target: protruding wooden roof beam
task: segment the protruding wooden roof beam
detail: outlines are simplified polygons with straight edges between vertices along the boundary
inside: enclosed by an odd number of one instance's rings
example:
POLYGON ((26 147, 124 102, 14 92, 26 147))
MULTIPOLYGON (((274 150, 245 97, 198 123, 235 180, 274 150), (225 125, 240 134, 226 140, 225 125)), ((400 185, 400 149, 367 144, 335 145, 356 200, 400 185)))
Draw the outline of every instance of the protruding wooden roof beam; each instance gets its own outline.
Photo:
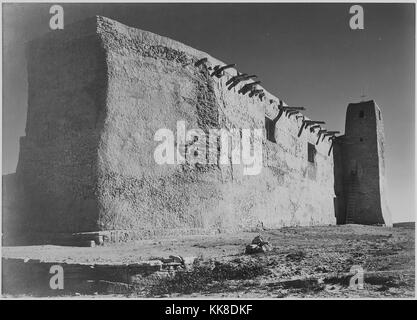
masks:
POLYGON ((325 124, 325 122, 323 121, 308 120, 304 120, 303 122, 303 126, 304 125, 306 129, 310 126, 315 125, 321 124, 325 124))
POLYGON ((303 120, 303 121, 302 125, 298 134, 298 137, 300 137, 302 132, 304 128, 307 129, 310 125, 321 124, 325 124, 325 122, 323 121, 307 120, 303 120))
POLYGON ((299 113, 301 111, 297 110, 288 110, 290 111, 286 111, 286 116, 287 114, 288 118, 291 118, 291 116, 299 113))
POLYGON ((227 85, 228 85, 233 82, 241 79, 246 76, 248 75, 244 73, 243 74, 239 74, 235 76, 234 76, 227 81, 226 84, 227 85))
POLYGON ((334 143, 332 139, 332 142, 328 152, 328 155, 329 157, 333 148, 333 143, 334 143))
POLYGON ((278 107, 284 111, 297 110, 305 110, 305 108, 303 107, 298 107, 284 106, 280 106, 278 107))
POLYGON ((325 123, 324 121, 308 120, 304 120, 304 123, 308 125, 319 124, 325 124, 325 123))
POLYGON ((324 133, 324 136, 328 136, 333 135, 340 133, 340 131, 327 131, 328 132, 324 133))
POLYGON ((207 63, 208 59, 209 58, 203 58, 199 60, 194 64, 196 68, 197 67, 198 67, 203 64, 207 63))
POLYGON ((249 94, 249 97, 251 97, 261 94, 263 91, 263 89, 252 89, 249 94))
POLYGON ((327 131, 327 132, 323 134, 322 142, 326 137, 332 137, 341 132, 339 131, 327 131))
POLYGON ((297 110, 290 110, 286 111, 288 116, 289 115, 297 114, 301 111, 297 110))
POLYGON ((237 65, 235 64, 228 64, 230 65, 221 66, 223 67, 219 67, 216 69, 215 67, 215 71, 212 72, 211 76, 215 76, 219 78, 220 78, 223 71, 230 68, 233 68, 237 65))
MULTIPOLYGON (((228 90, 230 90, 242 81, 248 80, 250 79, 257 78, 257 76, 255 75, 246 75, 245 73, 245 76, 239 77, 234 80, 231 83, 228 88, 228 90)), ((232 78, 227 81, 229 81, 234 78, 232 78)), ((227 85, 227 82, 226 83, 227 85)))
POLYGON ((316 129, 322 127, 318 124, 314 124, 316 125, 312 125, 310 128, 310 132, 314 132, 315 130, 316 129))
POLYGON ((327 129, 320 129, 318 132, 318 138, 316 144, 317 146, 323 133, 327 132, 327 129))
POLYGON ((238 93, 242 93, 244 95, 249 91, 256 85, 261 83, 261 81, 254 81, 256 82, 249 83, 244 85, 238 92, 238 93))

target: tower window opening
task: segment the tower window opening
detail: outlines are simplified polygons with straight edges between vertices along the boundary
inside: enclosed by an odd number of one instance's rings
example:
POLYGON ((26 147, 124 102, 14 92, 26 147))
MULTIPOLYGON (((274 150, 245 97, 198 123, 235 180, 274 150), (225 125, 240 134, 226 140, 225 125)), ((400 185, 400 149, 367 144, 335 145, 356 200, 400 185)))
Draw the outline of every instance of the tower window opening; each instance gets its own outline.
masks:
POLYGON ((360 141, 361 142, 363 142, 363 138, 361 136, 360 141))
POLYGON ((364 118, 364 112, 362 109, 359 113, 359 118, 364 118))
POLYGON ((315 163, 316 149, 314 145, 310 143, 308 143, 308 162, 313 163, 315 163))
POLYGON ((381 111, 379 109, 378 112, 379 120, 381 120, 381 111))

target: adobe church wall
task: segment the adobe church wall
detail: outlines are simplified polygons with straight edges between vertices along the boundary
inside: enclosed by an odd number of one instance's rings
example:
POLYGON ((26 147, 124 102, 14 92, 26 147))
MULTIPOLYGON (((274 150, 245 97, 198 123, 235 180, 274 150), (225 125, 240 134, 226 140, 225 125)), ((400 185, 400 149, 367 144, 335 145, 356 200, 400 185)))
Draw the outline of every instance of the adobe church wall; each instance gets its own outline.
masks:
MULTIPOLYGON (((330 144, 326 139, 317 145, 317 135, 308 129, 297 137, 303 120, 282 115, 276 125, 276 143, 262 139, 263 153, 263 168, 258 175, 245 175, 241 165, 157 165, 152 155, 160 142, 154 141, 155 132, 161 128, 167 128, 178 134, 177 121, 185 121, 187 130, 199 128, 207 132, 211 128, 265 129, 265 109, 269 108, 270 100, 279 100, 268 93, 263 101, 258 98, 238 94, 239 85, 229 91, 225 84, 234 74, 229 68, 221 78, 211 77, 205 66, 194 67, 195 61, 208 57, 208 66, 225 65, 206 54, 169 39, 147 32, 131 28, 104 18, 99 28, 106 49, 109 74, 109 84, 107 113, 99 151, 99 201, 102 206, 99 225, 104 229, 130 228, 143 231, 150 230, 176 229, 224 231, 261 227, 270 228, 294 225, 335 224, 333 200, 333 158, 328 155, 330 144), (317 148, 314 164, 307 162, 307 146, 309 142, 317 148)), ((209 150, 218 147, 210 144, 209 150)))
POLYGON ((96 23, 90 19, 81 23, 46 35, 27 44, 28 98, 28 107, 26 129, 26 135, 20 139, 20 149, 17 170, 17 179, 23 187, 25 207, 21 213, 26 229, 38 232, 72 232, 97 230, 98 204, 95 197, 97 152, 105 107, 106 71, 104 52, 100 40, 96 34, 96 23))
MULTIPOLYGON (((265 129, 265 114, 278 99, 267 93, 263 100, 238 94, 240 85, 229 91, 224 83, 236 73, 229 68, 221 78, 211 77, 206 65, 195 67, 196 60, 207 58, 210 66, 225 64, 204 53, 167 38, 126 26, 106 18, 96 17, 64 29, 59 36, 53 32, 29 46, 28 70, 29 78, 29 105, 26 134, 22 140, 17 173, 25 188, 31 210, 25 212, 29 226, 39 231, 60 232, 74 232, 117 229, 132 230, 141 236, 161 234, 168 231, 174 233, 204 233, 297 225, 335 224, 333 162, 328 139, 317 143, 317 134, 305 128, 299 135, 302 119, 282 114, 276 123, 274 132, 275 142, 262 138, 262 168, 259 174, 246 175, 242 164, 199 164, 192 164, 188 158, 184 164, 160 165, 155 162, 154 153, 161 141, 155 141, 155 133, 162 128, 170 129, 177 138, 179 121, 184 121, 187 129, 201 129, 207 133, 211 129, 265 129), (316 148, 314 162, 308 162, 308 142, 316 148)), ((218 145, 209 142, 207 150, 217 151, 218 145)), ((195 145, 206 146, 206 141, 196 141, 195 145)))

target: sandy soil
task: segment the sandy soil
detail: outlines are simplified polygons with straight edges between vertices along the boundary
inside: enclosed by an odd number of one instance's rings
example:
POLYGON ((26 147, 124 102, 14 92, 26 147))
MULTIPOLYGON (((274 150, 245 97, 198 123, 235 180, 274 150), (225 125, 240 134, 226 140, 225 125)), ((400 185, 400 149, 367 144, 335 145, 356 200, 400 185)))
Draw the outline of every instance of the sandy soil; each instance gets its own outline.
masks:
POLYGON ((38 259, 45 261, 88 263, 131 263, 158 257, 166 257, 172 254, 184 256, 197 256, 198 260, 193 271, 168 279, 161 279, 160 283, 150 288, 136 288, 127 296, 131 297, 198 298, 204 297, 217 298, 306 298, 405 297, 414 297, 415 277, 414 238, 415 230, 406 225, 401 227, 392 228, 352 225, 345 226, 295 227, 264 231, 257 233, 245 232, 230 235, 224 234, 213 236, 193 236, 155 241, 140 241, 127 244, 88 248, 47 246, 2 247, 2 257, 38 259), (245 247, 259 234, 274 247, 270 252, 250 255, 244 253, 245 247), (360 265, 365 270, 365 282, 363 290, 349 288, 349 277, 347 274, 353 265, 360 265))

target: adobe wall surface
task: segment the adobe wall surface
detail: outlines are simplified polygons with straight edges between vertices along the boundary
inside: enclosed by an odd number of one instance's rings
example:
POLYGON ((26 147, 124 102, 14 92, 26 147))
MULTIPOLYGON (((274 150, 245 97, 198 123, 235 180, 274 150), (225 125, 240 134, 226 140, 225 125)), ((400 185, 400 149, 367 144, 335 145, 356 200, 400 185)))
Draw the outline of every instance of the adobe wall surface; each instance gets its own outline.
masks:
POLYGON ((387 190, 387 184, 385 160, 385 142, 384 125, 383 120, 382 113, 378 106, 375 104, 377 108, 377 116, 379 121, 377 121, 377 130, 378 152, 379 158, 378 162, 379 166, 379 185, 380 183, 379 189, 381 200, 381 214, 383 218, 384 224, 388 226, 392 226, 392 218, 390 209, 388 205, 387 190))
POLYGON ((96 229, 99 211, 95 193, 97 183, 97 152, 105 110, 105 92, 107 84, 107 75, 105 61, 105 53, 95 31, 96 23, 90 19, 78 25, 54 32, 50 32, 45 37, 33 41, 27 44, 28 104, 26 135, 20 139, 20 147, 19 158, 16 172, 18 180, 24 189, 23 199, 26 207, 21 214, 25 217, 24 222, 29 230, 55 232, 89 231, 96 229))
POLYGON ((336 221, 337 224, 346 224, 347 192, 349 189, 349 185, 345 183, 344 160, 343 162, 344 156, 345 158, 343 144, 339 142, 341 141, 342 137, 338 137, 335 141, 333 149, 334 176, 334 187, 335 197, 334 201, 336 221))
MULTIPOLYGON (((14 172, 13 174, 2 175, 2 209, 1 213, 2 219, 2 233, 16 234, 21 231, 19 227, 22 222, 22 217, 17 213, 21 212, 22 192, 21 187, 17 180, 17 176, 14 172)), ((4 238, 3 243, 4 245, 4 238)))
POLYGON ((275 124, 275 143, 263 138, 263 167, 259 175, 244 175, 242 165, 201 165, 189 163, 173 165, 159 165, 155 163, 154 150, 161 143, 154 140, 155 132, 164 127, 177 133, 177 121, 186 121, 186 129, 240 128, 265 130, 265 114, 277 107, 269 100, 280 101, 268 93, 263 101, 238 94, 239 85, 230 91, 225 88, 225 82, 237 72, 231 68, 221 78, 211 77, 206 67, 194 65, 197 60, 207 57, 210 66, 225 64, 204 53, 167 38, 126 26, 106 18, 97 17, 65 29, 59 36, 52 34, 32 44, 29 50, 28 68, 29 78, 29 106, 26 135, 22 141, 17 175, 30 198, 26 200, 31 209, 25 211, 31 228, 46 231, 74 232, 119 229, 134 230, 143 235, 163 233, 167 230, 175 230, 179 233, 193 233, 227 231, 260 227, 271 228, 292 225, 335 224, 333 200, 334 196, 333 159, 329 153, 330 144, 326 139, 316 145, 317 135, 308 129, 299 134, 302 120, 282 114, 275 124), (317 150, 314 164, 307 160, 307 142, 314 144, 317 150))

